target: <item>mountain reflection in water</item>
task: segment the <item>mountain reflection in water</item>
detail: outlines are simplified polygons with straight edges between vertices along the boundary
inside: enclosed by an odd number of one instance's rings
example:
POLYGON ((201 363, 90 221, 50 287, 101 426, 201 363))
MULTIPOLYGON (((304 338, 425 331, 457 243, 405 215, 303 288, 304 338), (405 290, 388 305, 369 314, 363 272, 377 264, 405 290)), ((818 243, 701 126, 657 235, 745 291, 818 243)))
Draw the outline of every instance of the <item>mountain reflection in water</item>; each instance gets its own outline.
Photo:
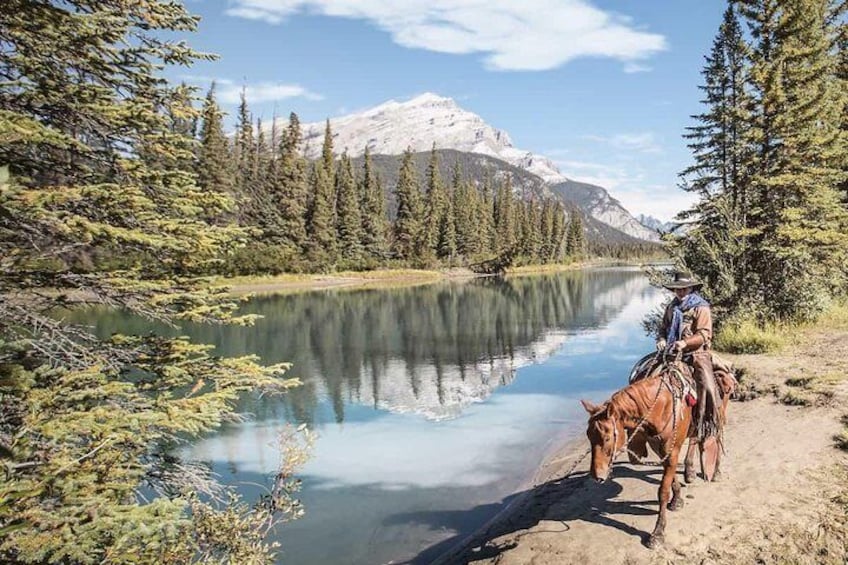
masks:
MULTIPOLYGON (((257 496, 261 490, 247 483, 267 484, 279 455, 272 446, 282 423, 308 423, 319 435, 312 460, 303 471, 305 517, 279 530, 286 563, 377 563, 420 555, 415 561, 427 562, 447 539, 466 534, 492 516, 537 466, 554 439, 581 430, 586 417, 576 400, 579 394, 599 401, 622 382, 630 365, 650 346, 638 322, 660 297, 637 269, 599 269, 540 276, 448 282, 407 288, 333 291, 253 298, 242 311, 265 317, 249 328, 186 325, 177 332, 199 342, 214 343, 220 355, 258 354, 265 363, 292 362, 288 375, 300 378, 304 385, 279 398, 244 397, 241 409, 254 415, 251 422, 227 428, 187 449, 189 455, 209 462, 225 483, 236 484, 245 496, 257 496)), ((100 311, 93 319, 100 333, 150 331, 150 324, 120 313, 100 311)))

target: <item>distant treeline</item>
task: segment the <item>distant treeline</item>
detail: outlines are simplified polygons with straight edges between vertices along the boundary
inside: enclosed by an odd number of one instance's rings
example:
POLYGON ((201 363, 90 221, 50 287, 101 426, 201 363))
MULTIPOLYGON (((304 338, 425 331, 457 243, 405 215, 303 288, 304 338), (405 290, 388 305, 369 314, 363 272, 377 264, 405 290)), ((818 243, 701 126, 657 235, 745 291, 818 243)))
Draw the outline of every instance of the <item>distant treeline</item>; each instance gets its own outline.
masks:
POLYGON ((301 123, 293 112, 285 129, 278 131, 275 119, 268 137, 260 119, 253 123, 244 95, 239 108, 235 134, 229 138, 223 131, 223 114, 216 101, 214 84, 204 100, 199 123, 175 122, 176 129, 198 140, 196 159, 186 165, 196 172, 200 188, 233 196, 237 208, 215 222, 237 221, 239 225, 255 228, 251 243, 229 254, 218 268, 226 274, 242 274, 366 269, 389 265, 416 267, 474 265, 498 259, 509 264, 552 263, 581 259, 587 250, 581 213, 567 210, 560 201, 515 195, 508 175, 487 174, 483 179, 466 179, 457 160, 448 183, 440 177, 438 154, 434 146, 424 178, 420 179, 409 150, 402 157, 396 185, 387 192, 366 148, 361 166, 355 166, 348 154, 334 155, 332 130, 327 122, 321 158, 311 162, 303 156, 301 123), (389 214, 389 196, 394 206, 389 214))
POLYGON ((729 4, 703 71, 703 110, 687 133, 695 162, 683 172, 684 188, 699 195, 699 202, 686 214, 696 226, 675 243, 680 260, 706 280, 710 297, 719 307, 745 314, 790 319, 815 317, 834 299, 844 296, 848 277, 848 110, 848 28, 845 21, 848 2, 828 0, 738 0, 729 4))

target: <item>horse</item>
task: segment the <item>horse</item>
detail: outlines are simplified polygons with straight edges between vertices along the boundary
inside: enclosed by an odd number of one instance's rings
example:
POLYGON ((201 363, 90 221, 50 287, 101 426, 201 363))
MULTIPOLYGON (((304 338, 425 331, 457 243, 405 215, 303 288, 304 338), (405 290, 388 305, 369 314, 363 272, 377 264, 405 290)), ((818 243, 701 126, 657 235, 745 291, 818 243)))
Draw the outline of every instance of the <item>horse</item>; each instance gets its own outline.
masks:
MULTIPOLYGON (((720 466, 721 462, 722 449, 714 436, 701 440, 697 436, 694 426, 690 431, 689 437, 690 441, 684 460, 684 480, 687 484, 694 482, 696 476, 694 462, 696 452, 700 451, 700 463, 703 479, 709 482, 719 482, 722 477, 720 466)), ((714 354, 714 374, 721 399, 721 404, 719 408, 722 421, 726 422, 727 410, 731 395, 738 385, 732 367, 726 362, 714 354)), ((634 367, 629 379, 631 384, 647 376, 663 366, 663 358, 661 354, 649 354, 642 358, 634 367)), ((643 433, 638 433, 629 438, 628 458, 632 464, 639 464, 648 455, 647 448, 647 436, 643 433)), ((688 371, 686 367, 680 369, 688 371)))
POLYGON ((591 460, 590 475, 601 484, 609 478, 615 457, 623 450, 628 449, 631 439, 642 434, 645 440, 662 459, 663 477, 658 491, 659 513, 654 530, 645 541, 646 547, 655 548, 663 543, 667 510, 675 511, 683 507, 684 503, 676 473, 681 449, 691 432, 693 411, 685 399, 692 385, 678 359, 672 363, 665 363, 663 369, 635 382, 615 393, 607 402, 597 406, 585 400, 580 401, 589 414, 587 436, 591 445, 591 460))

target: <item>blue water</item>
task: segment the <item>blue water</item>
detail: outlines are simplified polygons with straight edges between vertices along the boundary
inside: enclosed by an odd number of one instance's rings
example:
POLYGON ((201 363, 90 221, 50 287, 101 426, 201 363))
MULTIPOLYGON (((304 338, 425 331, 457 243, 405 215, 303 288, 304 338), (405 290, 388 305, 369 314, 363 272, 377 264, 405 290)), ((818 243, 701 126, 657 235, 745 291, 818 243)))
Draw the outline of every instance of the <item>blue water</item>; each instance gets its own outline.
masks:
MULTIPOLYGON (((293 361, 290 375, 302 378, 304 385, 282 399, 245 399, 240 409, 253 415, 248 423, 231 426, 191 447, 189 456, 208 462, 223 481, 234 485, 249 498, 261 493, 260 485, 268 485, 279 458, 274 441, 284 423, 305 424, 319 435, 311 459, 302 471, 305 517, 280 528, 274 535, 282 544, 281 562, 297 565, 427 562, 494 516, 537 468, 552 446, 583 433, 586 419, 579 398, 600 401, 625 384, 630 366, 653 346, 639 323, 663 298, 637 269, 609 268, 542 276, 436 284, 404 289, 324 291, 251 300, 245 310, 266 316, 252 328, 183 327, 178 332, 215 345, 221 354, 258 353, 266 362, 293 361)), ((99 332, 146 330, 145 324, 117 313, 100 313, 96 319, 99 332)))

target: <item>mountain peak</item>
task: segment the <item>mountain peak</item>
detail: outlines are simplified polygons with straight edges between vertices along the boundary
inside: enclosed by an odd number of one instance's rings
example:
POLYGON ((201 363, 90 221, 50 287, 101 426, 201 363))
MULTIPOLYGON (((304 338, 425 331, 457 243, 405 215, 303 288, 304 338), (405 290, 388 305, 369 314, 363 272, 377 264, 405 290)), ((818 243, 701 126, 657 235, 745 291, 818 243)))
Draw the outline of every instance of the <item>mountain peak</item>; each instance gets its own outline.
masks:
MULTIPOLYGON (((367 145, 372 154, 401 154, 408 148, 415 152, 428 151, 435 145, 438 149, 451 149, 495 157, 536 174, 548 182, 560 182, 566 180, 553 162, 546 158, 514 147, 508 133, 491 126, 479 116, 459 106, 454 99, 431 92, 425 92, 405 101, 391 100, 363 112, 330 119, 330 125, 334 135, 334 147, 337 152, 345 151, 352 156, 362 155, 367 145)), ((324 123, 304 124, 304 137, 307 157, 316 158, 320 153, 324 130, 324 123)))
POLYGON ((405 102, 401 105, 413 106, 440 105, 450 105, 457 106, 456 102, 451 98, 442 96, 432 92, 426 92, 416 96, 405 102))

